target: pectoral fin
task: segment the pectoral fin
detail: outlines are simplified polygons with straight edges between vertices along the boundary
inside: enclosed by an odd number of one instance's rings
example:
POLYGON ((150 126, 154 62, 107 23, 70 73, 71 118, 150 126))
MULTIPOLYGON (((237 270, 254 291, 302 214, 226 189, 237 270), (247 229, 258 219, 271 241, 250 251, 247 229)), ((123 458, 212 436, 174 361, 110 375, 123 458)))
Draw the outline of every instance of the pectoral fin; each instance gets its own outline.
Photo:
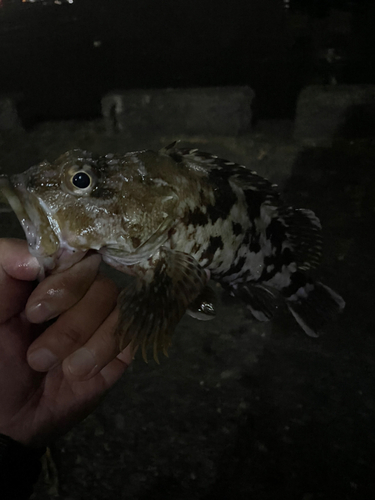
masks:
POLYGON ((192 317, 203 321, 212 319, 217 315, 215 310, 216 306, 216 295, 210 286, 205 286, 203 290, 192 303, 190 303, 186 313, 192 317))
POLYGON ((120 310, 120 318, 116 333, 119 337, 121 350, 131 343, 133 349, 141 345, 143 357, 147 361, 146 347, 152 343, 154 359, 158 362, 158 350, 162 350, 166 354, 171 342, 171 336, 176 326, 188 307, 204 289, 207 279, 207 274, 194 259, 189 255, 162 247, 146 264, 138 269, 137 278, 120 294, 118 302, 120 310))

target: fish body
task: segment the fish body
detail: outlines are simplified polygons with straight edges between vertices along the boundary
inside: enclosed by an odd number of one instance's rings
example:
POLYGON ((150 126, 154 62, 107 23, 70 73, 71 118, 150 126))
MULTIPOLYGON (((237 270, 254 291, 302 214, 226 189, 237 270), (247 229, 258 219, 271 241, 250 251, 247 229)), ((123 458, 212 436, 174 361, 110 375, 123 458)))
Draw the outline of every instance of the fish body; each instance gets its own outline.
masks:
POLYGON ((243 166, 197 150, 177 149, 174 144, 157 152, 147 150, 119 155, 97 156, 87 151, 75 150, 67 152, 53 163, 43 162, 21 174, 0 180, 0 187, 23 225, 31 253, 38 258, 45 272, 58 272, 74 264, 90 250, 98 250, 105 262, 123 272, 133 275, 135 279, 119 296, 120 318, 116 333, 121 349, 130 343, 142 345, 144 356, 147 345, 153 344, 155 359, 160 348, 166 351, 174 328, 185 312, 200 319, 211 319, 215 314, 213 292, 207 285, 209 278, 217 281, 233 295, 243 300, 258 320, 267 321, 273 317, 281 301, 285 301, 296 320, 307 334, 315 336, 325 323, 344 307, 344 300, 328 287, 312 279, 311 274, 318 265, 321 254, 321 228, 319 220, 311 210, 292 208, 284 204, 275 185, 243 166))

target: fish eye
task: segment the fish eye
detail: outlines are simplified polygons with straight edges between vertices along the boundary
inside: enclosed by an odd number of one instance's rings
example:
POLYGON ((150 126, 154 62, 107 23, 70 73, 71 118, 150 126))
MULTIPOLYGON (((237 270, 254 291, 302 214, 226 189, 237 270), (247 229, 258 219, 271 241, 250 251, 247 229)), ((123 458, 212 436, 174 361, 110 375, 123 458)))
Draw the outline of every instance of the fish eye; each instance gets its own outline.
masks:
POLYGON ((97 178, 96 173, 92 166, 87 164, 81 165, 74 164, 68 166, 68 168, 64 171, 61 179, 62 185, 63 190, 72 194, 79 197, 86 196, 90 196, 97 182, 97 178))
POLYGON ((73 185, 77 188, 81 189, 85 189, 89 187, 92 181, 91 177, 85 172, 83 171, 79 171, 81 172, 77 172, 72 178, 71 181, 73 185))

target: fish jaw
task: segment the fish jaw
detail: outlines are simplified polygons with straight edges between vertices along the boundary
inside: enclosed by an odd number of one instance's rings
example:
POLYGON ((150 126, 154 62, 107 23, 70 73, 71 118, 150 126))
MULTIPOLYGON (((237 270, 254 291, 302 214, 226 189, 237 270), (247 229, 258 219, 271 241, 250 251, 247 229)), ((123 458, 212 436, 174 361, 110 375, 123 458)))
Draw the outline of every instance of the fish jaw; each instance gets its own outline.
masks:
POLYGON ((0 191, 6 199, 16 215, 24 231, 28 245, 29 251, 38 261, 41 267, 39 279, 43 279, 45 275, 51 272, 60 272, 70 267, 83 258, 87 251, 77 251, 64 242, 59 240, 52 227, 47 216, 40 203, 38 198, 25 187, 25 183, 24 174, 11 176, 11 179, 4 176, 0 178, 0 191))

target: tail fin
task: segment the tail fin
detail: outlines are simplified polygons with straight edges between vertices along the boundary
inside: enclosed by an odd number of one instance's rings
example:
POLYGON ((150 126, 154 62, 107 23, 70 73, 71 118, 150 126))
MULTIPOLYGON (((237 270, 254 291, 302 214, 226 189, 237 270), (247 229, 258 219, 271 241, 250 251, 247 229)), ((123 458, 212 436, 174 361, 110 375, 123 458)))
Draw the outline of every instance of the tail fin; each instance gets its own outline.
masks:
POLYGON ((325 285, 319 282, 309 282, 303 287, 299 288, 295 294, 287 298, 286 302, 289 309, 298 323, 302 328, 306 334, 312 337, 317 337, 319 332, 325 324, 331 320, 340 312, 344 309, 345 303, 341 296, 325 285))

